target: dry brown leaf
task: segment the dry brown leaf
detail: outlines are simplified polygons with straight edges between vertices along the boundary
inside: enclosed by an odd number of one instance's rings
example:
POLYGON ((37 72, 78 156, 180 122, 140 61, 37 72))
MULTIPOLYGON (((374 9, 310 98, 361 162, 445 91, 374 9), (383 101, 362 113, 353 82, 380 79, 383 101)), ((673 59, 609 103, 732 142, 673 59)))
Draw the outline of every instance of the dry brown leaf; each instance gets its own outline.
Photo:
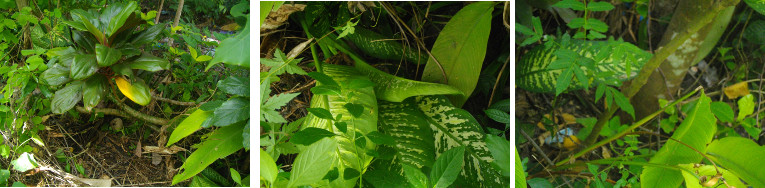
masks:
POLYGON ((609 150, 605 146, 601 146, 602 154, 604 159, 606 159, 611 158, 611 154, 609 150))
POLYGON ((730 99, 733 99, 750 94, 750 93, 747 82, 740 82, 733 85, 724 88, 724 92, 726 96, 730 99))
POLYGON ((141 153, 155 153, 167 155, 174 154, 180 151, 186 151, 186 149, 176 146, 172 146, 168 148, 166 147, 148 146, 144 146, 143 148, 144 152, 141 153))
POLYGON ((221 27, 220 29, 226 31, 237 31, 242 27, 236 23, 229 23, 231 24, 227 24, 221 27))
POLYGON ((75 179, 88 185, 95 187, 111 187, 111 179, 97 179, 79 178, 75 177, 75 179))
POLYGON ((284 24, 284 23, 292 12, 303 11, 306 5, 300 4, 284 4, 276 11, 270 12, 265 21, 260 27, 260 31, 263 32, 267 30, 275 29, 284 24))
POLYGON ((561 114, 566 125, 572 124, 576 124, 577 123, 576 121, 576 117, 573 116, 573 115, 566 113, 562 113, 564 114, 561 114))
POLYGON ((296 58, 299 54, 303 52, 306 47, 313 41, 313 38, 299 44, 295 47, 287 54, 287 58, 289 59, 293 59, 296 58))

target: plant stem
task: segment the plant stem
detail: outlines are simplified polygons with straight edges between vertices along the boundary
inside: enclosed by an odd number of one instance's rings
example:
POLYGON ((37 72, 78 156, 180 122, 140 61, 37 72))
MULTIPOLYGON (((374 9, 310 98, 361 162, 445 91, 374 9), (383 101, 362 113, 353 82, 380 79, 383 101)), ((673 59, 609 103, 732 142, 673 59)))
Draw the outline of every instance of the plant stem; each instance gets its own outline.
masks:
MULTIPOLYGON (((621 132, 614 135, 594 144, 591 144, 586 148, 578 152, 572 156, 567 160, 561 161, 556 163, 556 167, 562 165, 569 161, 573 161, 575 159, 596 148, 604 145, 628 134, 633 130, 638 127, 646 123, 651 120, 656 116, 662 113, 667 108, 687 99, 689 97, 694 94, 702 88, 700 87, 687 94, 681 98, 664 107, 661 109, 634 123, 629 127, 621 132)), ((597 132, 593 129, 588 138, 593 135, 599 135, 599 129, 597 132)))
MULTIPOLYGON (((654 55, 643 67, 636 78, 632 82, 628 89, 623 91, 628 99, 631 99, 647 82, 651 74, 665 59, 676 51, 678 47, 691 37, 695 33, 714 19, 720 11, 729 6, 732 6, 738 4, 739 0, 722 0, 714 6, 702 17, 697 18, 686 28, 685 32, 678 33, 676 37, 664 46, 658 49, 654 55)), ((593 128, 591 133, 584 142, 584 145, 590 145, 595 143, 602 128, 618 109, 616 104, 611 104, 606 113, 602 114, 593 128)), ((652 117, 659 114, 654 113, 647 117, 652 117)))

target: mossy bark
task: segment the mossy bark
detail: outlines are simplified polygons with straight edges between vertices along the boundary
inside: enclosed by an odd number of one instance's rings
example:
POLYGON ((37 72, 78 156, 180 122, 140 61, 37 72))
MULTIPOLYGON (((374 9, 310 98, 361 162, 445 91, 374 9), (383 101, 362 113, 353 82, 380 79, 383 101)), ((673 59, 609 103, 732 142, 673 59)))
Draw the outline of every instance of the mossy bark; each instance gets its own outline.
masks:
MULTIPOLYGON (((640 119, 654 112, 659 109, 658 99, 674 100, 679 93, 685 93, 682 91, 678 92, 682 82, 689 68, 697 63, 710 52, 719 39, 729 22, 735 6, 731 6, 720 12, 716 17, 714 21, 706 25, 688 39, 672 54, 664 60, 658 69, 654 70, 645 86, 632 99, 632 104, 635 105, 636 113, 636 118, 640 119)), ((670 23, 662 38, 659 46, 663 46, 670 41, 681 32, 686 30, 691 21, 704 16, 713 5, 714 1, 700 0, 681 0, 677 7, 670 23)))

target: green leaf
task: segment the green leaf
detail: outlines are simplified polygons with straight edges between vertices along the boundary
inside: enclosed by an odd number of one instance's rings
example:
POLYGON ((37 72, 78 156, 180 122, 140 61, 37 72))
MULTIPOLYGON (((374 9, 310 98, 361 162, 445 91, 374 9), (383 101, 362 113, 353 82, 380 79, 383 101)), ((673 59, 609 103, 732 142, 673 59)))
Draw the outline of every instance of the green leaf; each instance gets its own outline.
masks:
POLYGON ((739 110, 738 114, 737 121, 741 121, 747 116, 753 113, 755 104, 753 95, 749 94, 748 94, 737 101, 739 110))
POLYGON ((82 81, 74 81, 68 85, 63 88, 56 91, 51 101, 51 111, 55 114, 61 114, 69 110, 75 106, 77 102, 79 102, 82 98, 82 81))
POLYGON ((291 59, 287 58, 285 54, 281 51, 278 48, 274 54, 275 57, 272 59, 261 58, 260 63, 268 67, 270 67, 269 74, 274 75, 280 75, 286 72, 290 74, 295 74, 304 75, 308 74, 304 70, 297 65, 302 59, 302 58, 295 59, 291 59))
POLYGON ((369 87, 374 87, 375 85, 376 84, 371 81, 366 79, 353 79, 355 80, 351 80, 345 84, 342 85, 343 87, 351 89, 359 89, 369 87))
MULTIPOLYGON (((462 105, 472 93, 476 86, 485 55, 488 41, 489 33, 491 29, 491 21, 494 4, 493 2, 477 2, 466 6, 451 18, 439 35, 435 42, 431 51, 433 55, 440 63, 448 79, 448 85, 453 86, 466 95, 459 96, 453 96, 449 99, 458 107, 462 105), (471 28, 466 31, 465 28, 471 28)), ((428 60, 423 72, 422 81, 432 82, 447 83, 443 76, 442 71, 432 58, 428 60)))
POLYGON ((171 64, 166 60, 162 58, 157 57, 147 53, 144 53, 143 55, 137 58, 129 60, 120 64, 113 65, 112 67, 118 66, 122 66, 126 67, 130 69, 139 69, 154 72, 162 70, 166 70, 170 68, 171 64))
POLYGON ((260 176, 266 180, 269 184, 273 184, 277 177, 278 171, 278 169, 273 158, 266 152, 261 148, 260 149, 260 172, 260 176))
POLYGON ((557 96, 559 95, 568 88, 571 82, 573 74, 573 69, 575 69, 578 67, 571 67, 569 68, 564 70, 561 74, 557 79, 555 87, 555 95, 557 96))
POLYGON ((761 14, 761 15, 765 15, 765 3, 762 2, 762 0, 744 0, 745 3, 750 7, 761 14))
POLYGON ((320 85, 318 86, 313 87, 309 90, 315 95, 340 95, 341 90, 339 87, 335 86, 320 85))
MULTIPOLYGON (((723 168, 715 168, 715 166, 709 165, 703 165, 699 167, 694 167, 694 164, 680 164, 679 167, 687 169, 692 172, 694 172, 693 174, 686 171, 681 171, 685 181, 686 188, 701 188, 703 187, 699 182, 698 176, 707 176, 708 178, 717 175, 717 170, 719 170, 723 177, 726 181, 727 185, 734 187, 748 187, 743 184, 739 177, 730 172, 730 171, 723 168)), ((722 181, 718 181, 716 185, 710 186, 712 187, 724 185, 722 181)))
MULTIPOLYGON (((372 88, 363 88, 361 89, 342 89, 343 96, 315 95, 311 100, 311 108, 319 108, 328 109, 332 115, 337 115, 342 114, 342 119, 338 120, 347 123, 347 132, 342 132, 333 126, 332 121, 317 117, 312 113, 308 113, 304 126, 306 128, 313 127, 327 130, 341 136, 336 136, 331 139, 339 144, 333 149, 339 157, 333 160, 339 171, 343 171, 347 168, 353 168, 360 172, 366 171, 373 158, 367 152, 374 150, 376 145, 370 141, 365 141, 365 147, 357 147, 355 138, 365 139, 362 135, 377 130, 377 101, 372 88), (359 117, 354 117, 343 107, 347 103, 361 104, 365 109, 370 109, 368 113, 364 113, 359 117)), ((355 79, 366 79, 353 67, 326 64, 323 65, 324 73, 340 83, 355 79)), ((353 187, 358 182, 357 178, 350 179, 346 180, 341 173, 339 178, 330 182, 330 187, 353 187)))
POLYGON ((55 64, 50 68, 43 72, 40 78, 52 86, 56 86, 64 84, 72 80, 69 77, 70 73, 69 71, 70 69, 59 64, 55 64))
POLYGON ((719 120, 722 122, 732 122, 734 119, 734 113, 732 109, 728 104, 724 102, 717 101, 711 103, 711 110, 712 112, 717 118, 719 120))
POLYGON ((162 31, 165 28, 166 24, 162 23, 158 24, 156 24, 150 27, 145 30, 140 32, 134 37, 132 39, 131 43, 135 46, 140 46, 147 43, 153 42, 155 39, 162 31))
POLYGON ((214 100, 205 103, 201 105, 200 105, 199 109, 206 111, 213 111, 222 105, 225 101, 219 100, 214 100))
POLYGON ((357 70, 367 75, 371 81, 375 84, 374 90, 377 97, 382 100, 393 102, 400 102, 409 97, 421 95, 463 95, 463 92, 452 86, 448 85, 427 82, 415 81, 395 76, 379 70, 365 63, 360 59, 354 58, 357 70))
MULTIPOLYGON (((275 111, 285 105, 295 97, 301 93, 290 93, 288 94, 282 94, 271 96, 265 103, 261 105, 261 118, 273 123, 285 123, 287 122, 279 113, 275 111)), ((266 97, 269 95, 266 93, 262 93, 260 97, 266 97)), ((261 89, 267 89, 269 87, 261 85, 261 89)))
POLYGON ((107 78, 100 74, 92 76, 84 82, 82 90, 83 91, 82 95, 83 99, 84 107, 87 111, 91 111, 91 109, 98 105, 103 98, 104 98, 107 85, 107 78))
POLYGON ((336 151, 338 146, 337 142, 329 138, 325 138, 311 145, 298 155, 293 163, 293 167, 290 175, 289 182, 287 187, 294 187, 311 184, 321 180, 330 170, 337 157, 336 151))
POLYGON ((607 2, 600 1, 602 2, 589 2, 587 5, 587 10, 592 11, 608 11, 613 9, 614 7, 613 5, 607 2))
POLYGON ((205 71, 209 70, 212 66, 216 64, 221 62, 232 65, 236 65, 244 67, 249 69, 250 47, 249 43, 250 39, 250 33, 249 18, 248 23, 242 31, 234 37, 228 38, 222 41, 216 51, 215 57, 212 59, 205 69, 205 71))
POLYGON ((518 152, 514 145, 513 147, 515 156, 515 186, 518 187, 527 187, 526 178, 526 174, 521 160, 518 154, 518 152))
POLYGON ((134 12, 138 7, 137 3, 133 1, 126 4, 117 3, 107 7, 104 9, 100 17, 100 20, 105 23, 108 23, 106 29, 106 35, 115 34, 118 30, 120 28, 124 25, 127 20, 134 12))
MULTIPOLYGON (((306 74, 320 83, 320 84, 328 86, 339 86, 339 85, 335 80, 323 73, 319 72, 311 72, 306 74)), ((278 49, 277 48, 277 53, 279 53, 278 49)))
POLYGON ((337 167, 335 167, 326 174, 322 179, 322 180, 326 179, 327 180, 332 181, 338 178, 339 176, 339 171, 337 167))
POLYGON ((510 176, 510 154, 509 150, 510 142, 500 137, 488 134, 485 139, 488 148, 494 158, 495 159, 493 163, 497 165, 503 176, 510 176))
POLYGON ((234 182, 235 182, 240 185, 241 185, 241 178, 240 174, 235 170, 236 169, 230 168, 230 174, 234 182))
POLYGON ((17 171, 22 173, 27 171, 38 167, 39 165, 34 156, 34 154, 30 153, 24 152, 16 159, 10 162, 13 167, 13 169, 17 171))
POLYGON ((10 171, 5 169, 0 169, 0 186, 7 186, 7 181, 10 177, 10 171))
POLYGON ((563 8, 570 8, 574 10, 581 11, 585 10, 585 6, 584 3, 574 0, 563 0, 558 2, 551 6, 553 6, 563 8))
POLYGON ((99 66, 100 67, 104 67, 109 66, 115 63, 122 57, 122 53, 119 50, 105 46, 100 44, 96 44, 95 47, 95 54, 97 62, 99 66))
POLYGON ((245 151, 249 151, 250 147, 250 121, 249 119, 244 129, 242 134, 243 142, 242 144, 245 150, 245 151))
POLYGON ((83 54, 81 55, 76 55, 73 60, 71 67, 70 78, 77 80, 82 80, 89 77, 94 74, 95 74, 98 69, 98 66, 96 62, 95 56, 90 54, 83 54))
POLYGON ((353 117, 360 117, 364 110, 364 109, 363 105, 359 104, 350 103, 346 103, 344 106, 353 117))
MULTIPOLYGON (((425 167, 431 168, 436 156, 435 157, 434 139, 430 124, 423 113, 419 110, 414 102, 414 97, 399 103, 393 102, 379 101, 379 131, 392 137, 396 144, 392 145, 396 152, 396 157, 401 164, 408 165, 419 169, 425 167)), ((375 143, 374 134, 370 132, 367 136, 375 143)))
POLYGON ((469 147, 466 151, 465 161, 472 161, 464 164, 458 179, 454 182, 454 186, 459 187, 506 187, 510 183, 498 171, 491 167, 491 162, 494 160, 485 142, 485 134, 475 118, 468 112, 452 105, 446 97, 442 96, 417 96, 415 99, 418 109, 427 117, 428 122, 432 122, 428 126, 432 128, 435 140, 434 145, 436 150, 436 154, 441 154, 449 149, 461 146, 469 147), (484 181, 475 182, 480 177, 484 181))
POLYGON ((405 176, 411 185, 415 188, 427 188, 428 186, 428 179, 426 175, 418 168, 416 168, 405 164, 402 166, 404 171, 405 176))
POLYGON ((199 109, 197 109, 190 115, 183 120, 175 129, 171 134, 167 142, 166 147, 170 147, 173 144, 179 141, 189 135, 200 129, 202 122, 209 118, 213 113, 212 111, 206 111, 199 109))
POLYGON ((329 110, 322 108, 306 108, 306 110, 315 116, 319 118, 330 120, 334 120, 333 116, 332 115, 329 110))
POLYGON ((439 188, 443 188, 447 187, 453 183, 456 179, 462 169, 465 147, 461 146, 450 149, 443 153, 437 158, 432 170, 430 174, 430 180, 436 183, 435 184, 434 187, 439 188))
POLYGON ((249 78, 246 77, 230 76, 226 78, 226 79, 218 81, 218 88, 227 93, 232 95, 249 96, 249 78))
MULTIPOLYGON (((695 103, 688 113, 688 115, 672 135, 672 138, 680 141, 694 148, 702 153, 706 151, 706 147, 711 141, 717 129, 716 120, 710 110, 710 105, 711 99, 702 92, 701 96, 695 103)), ((685 145, 673 141, 669 141, 662 146, 655 156, 651 158, 649 162, 655 164, 674 165, 700 162, 703 157, 695 151, 685 145)), ((655 187, 659 186, 666 187, 674 187, 678 186, 682 183, 683 178, 680 172, 657 167, 645 166, 640 177, 641 181, 641 187, 655 187)))
POLYGON ((25 184, 17 181, 18 182, 14 182, 12 185, 12 187, 27 187, 25 184))
POLYGON ((310 127, 303 130, 299 131, 295 133, 294 134, 290 140, 290 142, 291 142, 295 144, 305 145, 307 146, 312 144, 322 139, 322 138, 335 136, 335 134, 324 129, 316 128, 314 127, 310 127))
POLYGON ((622 93, 615 89, 611 87, 605 88, 612 91, 610 92, 613 93, 614 98, 614 102, 624 111, 631 115, 634 119, 635 118, 634 109, 627 98, 622 93))
POLYGON ((495 121, 502 123, 510 123, 510 116, 508 113, 495 109, 488 109, 484 111, 488 117, 495 121))
POLYGON ((149 104, 151 101, 151 96, 150 91, 148 87, 143 80, 139 78, 135 78, 132 84, 128 81, 121 77, 117 77, 115 80, 117 86, 121 93, 137 104, 144 106, 149 104))
POLYGON ((760 160, 756 160, 761 156, 765 155, 765 146, 761 146, 753 141, 745 138, 737 137, 726 137, 710 143, 706 151, 710 158, 718 164, 748 183, 749 186, 756 187, 761 187, 765 186, 765 161, 760 160))
POLYGON ((222 127, 209 134, 210 135, 186 160, 180 168, 182 171, 173 177, 172 185, 192 177, 200 172, 209 165, 220 158, 225 157, 241 149, 242 149, 242 136, 231 136, 234 135, 241 135, 243 130, 244 124, 238 124, 236 125, 222 127))
POLYGON ((359 171, 356 170, 352 168, 346 168, 343 173, 343 176, 345 180, 347 180, 359 177, 360 174, 359 171))
MULTIPOLYGON (((218 108, 214 112, 213 125, 220 127, 224 127, 249 119, 249 100, 241 97, 232 98, 225 102, 218 108)), ((270 103, 266 102, 266 106, 270 103)))
POLYGON ((375 131, 368 133, 366 136, 373 142, 380 145, 384 145, 395 146, 395 142, 394 138, 388 135, 381 133, 377 131, 375 131))

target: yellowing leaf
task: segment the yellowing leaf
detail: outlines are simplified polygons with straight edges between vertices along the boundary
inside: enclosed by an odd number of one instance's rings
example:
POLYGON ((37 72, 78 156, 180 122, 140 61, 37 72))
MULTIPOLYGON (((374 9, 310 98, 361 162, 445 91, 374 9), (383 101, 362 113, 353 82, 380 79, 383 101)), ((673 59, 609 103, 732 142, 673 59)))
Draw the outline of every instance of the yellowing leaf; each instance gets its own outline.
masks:
POLYGON ((571 151, 577 148, 577 147, 580 143, 580 141, 575 135, 571 135, 565 138, 562 145, 564 149, 565 148, 569 151, 571 151))
POLYGON ((724 88, 724 92, 726 96, 730 99, 734 99, 751 93, 749 91, 747 82, 740 82, 733 85, 724 88))
POLYGON ((142 82, 138 81, 132 84, 126 80, 122 77, 117 77, 115 80, 118 87, 121 92, 127 97, 134 102, 140 105, 144 106, 148 104, 151 100, 151 98, 148 87, 142 82))
POLYGON ((561 114, 566 125, 570 124, 574 124, 578 123, 576 121, 576 117, 573 116, 573 115, 566 113, 562 113, 564 114, 561 114))

